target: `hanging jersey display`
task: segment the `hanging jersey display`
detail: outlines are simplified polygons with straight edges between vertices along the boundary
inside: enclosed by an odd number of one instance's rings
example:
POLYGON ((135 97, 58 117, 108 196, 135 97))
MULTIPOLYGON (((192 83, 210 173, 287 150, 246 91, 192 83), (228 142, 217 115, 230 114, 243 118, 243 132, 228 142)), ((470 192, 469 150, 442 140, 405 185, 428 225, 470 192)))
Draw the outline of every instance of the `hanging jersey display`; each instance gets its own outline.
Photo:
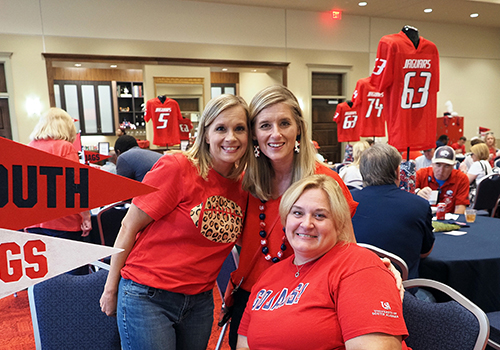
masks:
POLYGON ((153 144, 160 146, 172 146, 180 143, 180 135, 179 124, 182 120, 181 112, 178 103, 174 100, 166 97, 163 103, 158 97, 147 101, 144 120, 147 122, 152 119, 154 130, 154 135, 153 144))
POLYGON ((179 122, 180 136, 180 140, 189 140, 190 136, 190 131, 193 127, 193 125, 190 119, 186 118, 184 118, 179 122))
POLYGON ((332 120, 337 123, 337 134, 338 142, 344 142, 359 141, 359 128, 357 127, 358 123, 358 117, 356 109, 352 107, 346 102, 342 102, 337 105, 336 112, 332 120))
POLYGON ((381 137, 385 136, 385 116, 383 112, 385 103, 384 98, 384 93, 377 90, 374 86, 370 84, 370 77, 358 80, 355 90, 352 97, 353 107, 357 110, 360 136, 367 137, 381 137))
POLYGON ((430 41, 420 36, 417 49, 413 43, 404 33, 400 33, 383 36, 378 45, 376 62, 370 81, 379 91, 384 92, 385 104, 384 108, 387 124, 389 143, 401 151, 406 150, 408 146, 412 150, 423 150, 435 147, 437 109, 436 104, 439 87, 439 57, 436 45, 430 41))

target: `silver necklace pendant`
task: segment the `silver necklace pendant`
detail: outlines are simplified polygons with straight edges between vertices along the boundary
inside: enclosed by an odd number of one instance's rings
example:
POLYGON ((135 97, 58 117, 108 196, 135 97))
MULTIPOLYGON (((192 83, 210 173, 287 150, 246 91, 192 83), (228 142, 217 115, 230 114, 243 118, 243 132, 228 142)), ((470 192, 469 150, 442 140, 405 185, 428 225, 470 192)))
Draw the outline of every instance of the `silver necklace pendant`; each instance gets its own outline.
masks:
POLYGON ((297 271, 295 274, 295 278, 299 277, 300 273, 300 271, 297 271))

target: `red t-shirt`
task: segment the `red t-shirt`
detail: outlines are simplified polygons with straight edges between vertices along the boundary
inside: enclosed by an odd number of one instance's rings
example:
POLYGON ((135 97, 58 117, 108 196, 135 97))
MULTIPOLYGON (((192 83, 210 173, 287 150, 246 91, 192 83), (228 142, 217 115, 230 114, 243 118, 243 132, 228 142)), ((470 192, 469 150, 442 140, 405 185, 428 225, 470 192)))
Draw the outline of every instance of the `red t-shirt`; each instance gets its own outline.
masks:
POLYGON ((389 143, 401 151, 406 150, 408 146, 412 150, 423 150, 435 147, 435 139, 437 127, 437 93, 439 89, 439 55, 435 44, 421 36, 417 49, 412 42, 404 33, 400 33, 383 36, 378 45, 376 64, 370 80, 373 85, 384 94, 386 106, 385 106, 389 143))
POLYGON ((359 136, 358 117, 356 109, 354 107, 350 107, 347 102, 343 102, 338 104, 336 108, 336 112, 332 120, 337 123, 337 130, 338 142, 346 142, 359 141, 360 137, 359 136))
POLYGON ((465 145, 459 145, 458 143, 454 143, 450 146, 455 150, 459 150, 458 149, 462 150, 461 154, 465 155, 466 152, 465 145))
MULTIPOLYGON (((259 217, 261 201, 250 194, 243 231, 239 264, 238 269, 232 273, 231 277, 233 282, 238 285, 242 277, 244 277, 241 288, 249 292, 264 270, 275 264, 273 262, 265 259, 265 255, 261 252, 260 221, 259 217)), ((281 197, 267 201, 264 205, 266 218, 265 218, 267 237, 267 246, 272 257, 276 257, 282 243, 284 234, 279 214, 279 206, 281 197)), ((358 203, 353 200, 350 192, 347 187, 337 173, 327 167, 317 163, 315 174, 325 174, 335 179, 341 187, 350 209, 351 217, 354 216, 358 203)), ((293 254, 291 247, 287 244, 287 248, 284 252, 283 259, 293 254)))
POLYGON ((241 187, 241 181, 235 181, 225 178, 211 168, 206 180, 200 177, 197 168, 181 153, 162 156, 145 177, 142 182, 160 189, 155 192, 134 198, 133 203, 155 220, 140 233, 121 273, 123 277, 148 286, 178 293, 193 295, 213 289, 215 281, 224 261, 241 233, 248 195, 241 187))
MULTIPOLYGON (((247 337, 249 348, 262 350, 287 349, 345 349, 345 341, 363 335, 373 333, 384 333, 405 338, 408 334, 403 316, 401 301, 394 277, 375 254, 354 244, 337 243, 331 250, 317 260, 302 265, 299 276, 295 277, 298 268, 293 262, 294 256, 268 269, 257 282, 253 288, 246 308, 240 324, 238 333, 247 337)), ((408 349, 403 341, 402 349, 408 349)))
POLYGON ((144 119, 147 123, 149 120, 153 120, 154 133, 153 144, 160 146, 172 146, 180 143, 180 137, 179 122, 182 121, 182 115, 178 103, 174 100, 167 97, 163 104, 158 97, 147 101, 144 119))
POLYGON ((385 136, 385 116, 383 112, 385 103, 384 98, 384 93, 378 91, 374 86, 370 84, 370 77, 358 80, 355 90, 352 97, 353 106, 357 111, 359 120, 360 136, 366 137, 385 136))
MULTIPOLYGON (((32 141, 27 145, 29 146, 72 161, 79 162, 79 158, 78 153, 70 142, 63 140, 58 140, 49 139, 45 140, 36 140, 32 141)), ((81 225, 83 220, 80 214, 75 214, 52 220, 29 227, 37 227, 55 230, 75 232, 81 231, 81 225)))
POLYGON ((453 168, 451 175, 441 188, 434 177, 432 166, 426 168, 422 168, 417 171, 416 182, 416 188, 423 188, 428 186, 433 190, 439 190, 438 203, 446 203, 446 213, 454 213, 456 205, 469 205, 469 181, 467 175, 460 171, 453 168))

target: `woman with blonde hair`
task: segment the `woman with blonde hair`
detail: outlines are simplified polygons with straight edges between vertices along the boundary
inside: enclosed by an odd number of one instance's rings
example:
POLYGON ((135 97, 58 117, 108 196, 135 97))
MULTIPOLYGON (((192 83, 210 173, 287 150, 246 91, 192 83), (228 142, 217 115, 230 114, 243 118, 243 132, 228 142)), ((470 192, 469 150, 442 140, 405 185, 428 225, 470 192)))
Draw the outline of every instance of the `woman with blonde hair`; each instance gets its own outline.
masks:
MULTIPOLYGON (((355 212, 357 203, 353 201, 351 194, 336 172, 316 160, 315 150, 308 133, 306 123, 297 99, 289 89, 281 85, 274 85, 266 88, 257 93, 250 103, 250 122, 253 133, 254 155, 250 157, 243 181, 244 189, 250 192, 242 238, 239 268, 232 274, 230 288, 237 286, 235 294, 225 292, 227 296, 233 296, 235 301, 227 299, 229 305, 234 302, 229 339, 230 346, 234 349, 236 345, 239 321, 246 305, 251 288, 261 273, 269 267, 292 254, 280 223, 278 210, 282 194, 296 181, 313 174, 326 174, 338 182, 347 201, 351 217, 355 212)), ((355 239, 350 220, 347 232, 355 239)))
POLYGON ((493 132, 487 132, 485 136, 485 142, 488 147, 489 153, 489 155, 488 160, 492 168, 494 165, 494 161, 496 157, 500 156, 500 151, 496 147, 496 139, 493 132))
POLYGON ((467 175, 469 179, 470 186, 469 193, 469 197, 472 202, 475 196, 476 190, 478 185, 483 179, 486 176, 493 173, 492 168, 488 160, 489 156, 489 151, 488 146, 484 143, 480 143, 471 147, 471 155, 473 162, 468 170, 467 175))
POLYGON ((123 350, 181 349, 205 350, 209 340, 213 319, 213 290, 216 278, 224 261, 241 233, 248 195, 241 187, 241 175, 250 152, 248 147, 250 136, 247 104, 242 98, 231 95, 221 95, 208 103, 200 119, 196 141, 189 151, 168 154, 160 158, 144 178, 143 183, 156 187, 159 191, 135 198, 124 219, 114 246, 124 250, 112 257, 110 270, 100 302, 102 311, 111 316, 116 315, 123 350))
POLYGON ((394 350, 408 349, 402 339, 408 335, 403 316, 402 303, 392 274, 373 253, 356 245, 350 233, 350 210, 342 190, 337 181, 326 175, 312 175, 296 182, 283 194, 279 209, 282 224, 285 228, 287 241, 293 250, 293 255, 263 272, 252 288, 251 295, 239 327, 238 350, 259 349, 287 350, 296 349, 394 350), (376 316, 380 309, 390 310, 390 317, 380 310, 385 316, 376 316))
POLYGON ((363 180, 359 168, 359 164, 361 155, 366 149, 370 148, 369 142, 363 141, 359 141, 354 144, 353 149, 353 162, 341 168, 339 174, 342 179, 348 188, 362 189, 363 185, 363 180))
MULTIPOLYGON (((50 108, 40 119, 30 136, 31 140, 29 146, 61 157, 72 161, 79 162, 79 158, 77 150, 72 146, 77 134, 73 119, 67 112, 59 108, 50 108)), ((79 214, 75 214, 52 220, 25 228, 26 232, 48 235, 55 237, 63 238, 81 241, 90 233, 91 227, 90 211, 86 211, 79 214)), ((88 273, 88 268, 83 267, 70 272, 74 274, 83 274, 88 273)))

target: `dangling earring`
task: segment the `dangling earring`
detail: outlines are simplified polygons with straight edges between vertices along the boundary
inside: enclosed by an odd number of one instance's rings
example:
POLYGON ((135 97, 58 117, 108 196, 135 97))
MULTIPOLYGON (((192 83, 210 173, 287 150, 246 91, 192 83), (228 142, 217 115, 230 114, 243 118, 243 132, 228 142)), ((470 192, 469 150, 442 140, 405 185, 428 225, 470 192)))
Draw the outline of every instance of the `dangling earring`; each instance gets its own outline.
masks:
POLYGON ((298 154, 299 152, 300 154, 300 135, 297 135, 297 137, 295 141, 294 152, 298 154))
POLYGON ((254 154, 255 158, 259 158, 260 156, 260 148, 257 141, 255 140, 253 140, 254 154))

